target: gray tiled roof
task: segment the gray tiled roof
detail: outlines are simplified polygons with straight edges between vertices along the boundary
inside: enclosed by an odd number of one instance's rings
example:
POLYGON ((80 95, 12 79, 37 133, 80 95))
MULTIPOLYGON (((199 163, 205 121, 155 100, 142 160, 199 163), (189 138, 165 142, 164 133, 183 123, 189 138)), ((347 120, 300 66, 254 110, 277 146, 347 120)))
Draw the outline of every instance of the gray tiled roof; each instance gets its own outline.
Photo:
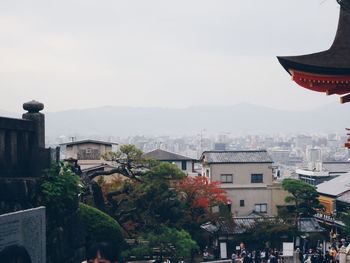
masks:
POLYGON ((111 146, 112 145, 118 145, 118 143, 102 141, 97 140, 85 139, 87 140, 74 141, 72 142, 62 143, 59 145, 66 145, 66 146, 82 144, 90 143, 95 144, 109 145, 111 146))
POLYGON ((272 159, 268 154, 266 150, 257 150, 253 151, 206 151, 202 153, 201 161, 204 157, 204 161, 208 163, 273 163, 272 159))
POLYGON ((162 161, 174 161, 195 160, 191 158, 170 152, 164 150, 158 149, 157 149, 150 152, 143 154, 143 157, 148 158, 150 158, 162 161))
POLYGON ((327 170, 332 173, 342 173, 349 172, 350 170, 350 162, 323 162, 323 168, 327 170))
POLYGON ((298 226, 298 230, 305 233, 316 232, 322 232, 326 230, 320 226, 316 219, 312 218, 300 218, 299 221, 298 226))
POLYGON ((346 203, 350 203, 350 191, 344 193, 335 200, 340 201, 346 203))
POLYGON ((345 192, 349 191, 350 189, 350 173, 345 173, 335 178, 317 185, 317 192, 321 194, 324 194, 337 197, 338 196, 345 192))
MULTIPOLYGON (((257 216, 255 217, 247 217, 233 218, 233 221, 229 221, 221 219, 219 219, 214 222, 208 222, 200 226, 207 231, 212 234, 225 235, 225 236, 232 235, 242 234, 248 229, 254 226, 258 222, 262 222, 266 220, 273 222, 278 219, 271 217, 265 217, 257 216)), ((298 227, 299 231, 306 233, 321 232, 325 231, 314 218, 300 218, 298 223, 298 227)))

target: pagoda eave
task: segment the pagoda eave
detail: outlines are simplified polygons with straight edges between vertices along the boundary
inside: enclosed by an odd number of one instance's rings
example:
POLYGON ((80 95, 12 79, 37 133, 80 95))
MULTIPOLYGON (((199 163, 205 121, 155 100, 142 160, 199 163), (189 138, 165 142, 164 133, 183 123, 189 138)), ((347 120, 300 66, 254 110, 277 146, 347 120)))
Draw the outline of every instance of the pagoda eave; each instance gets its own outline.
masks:
POLYGON ((292 75, 292 80, 296 82, 300 86, 313 91, 325 93, 328 95, 332 95, 334 94, 341 95, 348 94, 348 95, 341 97, 341 103, 350 102, 350 75, 324 75, 307 72, 304 72, 292 69, 287 70, 292 75))

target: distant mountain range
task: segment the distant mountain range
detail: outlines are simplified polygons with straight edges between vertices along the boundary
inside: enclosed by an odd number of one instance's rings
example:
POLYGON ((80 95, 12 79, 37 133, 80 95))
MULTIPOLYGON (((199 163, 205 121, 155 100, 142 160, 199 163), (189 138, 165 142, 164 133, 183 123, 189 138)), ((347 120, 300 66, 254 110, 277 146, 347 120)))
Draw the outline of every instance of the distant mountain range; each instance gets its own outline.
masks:
MULTIPOLYGON (((311 111, 289 111, 279 110, 248 104, 238 104, 233 106, 201 106, 182 109, 166 108, 148 108, 128 107, 110 106, 95 108, 46 113, 46 133, 50 138, 62 135, 103 136, 153 135, 162 135, 189 134, 198 133, 204 130, 208 133, 214 133, 229 132, 235 134, 256 134, 269 133, 267 134, 306 132, 330 132, 339 131, 345 133, 345 127, 350 126, 349 118, 350 110, 350 105, 331 104, 311 111)), ((15 116, 13 114, 0 111, 1 116, 15 116)))

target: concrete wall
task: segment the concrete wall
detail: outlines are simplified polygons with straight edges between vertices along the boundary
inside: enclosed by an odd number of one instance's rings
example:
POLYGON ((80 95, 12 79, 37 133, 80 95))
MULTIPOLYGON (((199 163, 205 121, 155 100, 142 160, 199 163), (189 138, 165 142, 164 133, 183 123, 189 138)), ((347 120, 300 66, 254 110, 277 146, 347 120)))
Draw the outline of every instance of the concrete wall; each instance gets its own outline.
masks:
POLYGON ((95 159, 97 160, 101 159, 101 154, 106 153, 104 152, 112 151, 112 147, 107 145, 94 143, 84 143, 80 144, 72 145, 67 145, 66 150, 66 158, 72 158, 81 160, 78 157, 79 150, 84 150, 88 149, 97 150, 99 151, 99 157, 95 159))
POLYGON ((277 207, 280 206, 285 206, 286 204, 285 199, 289 194, 287 191, 283 190, 281 181, 276 181, 269 187, 271 190, 271 201, 272 211, 272 215, 277 215, 278 211, 277 207))
POLYGON ((222 187, 226 188, 227 187, 233 187, 237 186, 241 187, 245 185, 251 187, 259 187, 268 185, 273 183, 273 177, 272 168, 270 168, 271 164, 263 164, 249 163, 245 164, 210 164, 210 174, 211 172, 210 181, 220 181, 220 174, 233 174, 233 184, 222 184, 222 187), (263 174, 263 183, 255 184, 251 184, 251 174, 263 174))
POLYGON ((207 175, 209 171, 209 177, 210 181, 221 181, 221 174, 233 174, 233 183, 221 183, 220 187, 226 190, 231 201, 231 212, 236 216, 245 216, 256 210, 256 204, 261 208, 267 206, 266 214, 270 216, 277 215, 277 209, 276 205, 285 205, 284 199, 287 194, 282 188, 281 184, 274 181, 271 164, 267 163, 245 163, 241 164, 207 164, 203 166, 203 175, 207 175), (263 174, 263 183, 251 183, 251 174, 263 174), (244 202, 244 206, 242 206, 242 202, 244 202))

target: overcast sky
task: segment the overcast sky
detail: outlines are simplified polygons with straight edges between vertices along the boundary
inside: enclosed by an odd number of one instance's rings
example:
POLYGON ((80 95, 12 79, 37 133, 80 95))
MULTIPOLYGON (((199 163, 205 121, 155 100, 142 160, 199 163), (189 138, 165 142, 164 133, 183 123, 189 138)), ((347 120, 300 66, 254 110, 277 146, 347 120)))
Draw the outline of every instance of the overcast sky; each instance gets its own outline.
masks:
POLYGON ((294 84, 276 59, 276 55, 297 55, 321 51, 329 48, 335 35, 338 18, 339 6, 335 0, 167 0, 91 0, 23 1, 1 0, 0 8, 0 109, 9 111, 20 112, 22 103, 35 98, 44 103, 47 111, 55 111, 111 105, 175 107, 179 108, 201 105, 231 105, 243 102, 290 110, 311 109, 340 100, 337 96, 328 96, 306 90, 294 84))

